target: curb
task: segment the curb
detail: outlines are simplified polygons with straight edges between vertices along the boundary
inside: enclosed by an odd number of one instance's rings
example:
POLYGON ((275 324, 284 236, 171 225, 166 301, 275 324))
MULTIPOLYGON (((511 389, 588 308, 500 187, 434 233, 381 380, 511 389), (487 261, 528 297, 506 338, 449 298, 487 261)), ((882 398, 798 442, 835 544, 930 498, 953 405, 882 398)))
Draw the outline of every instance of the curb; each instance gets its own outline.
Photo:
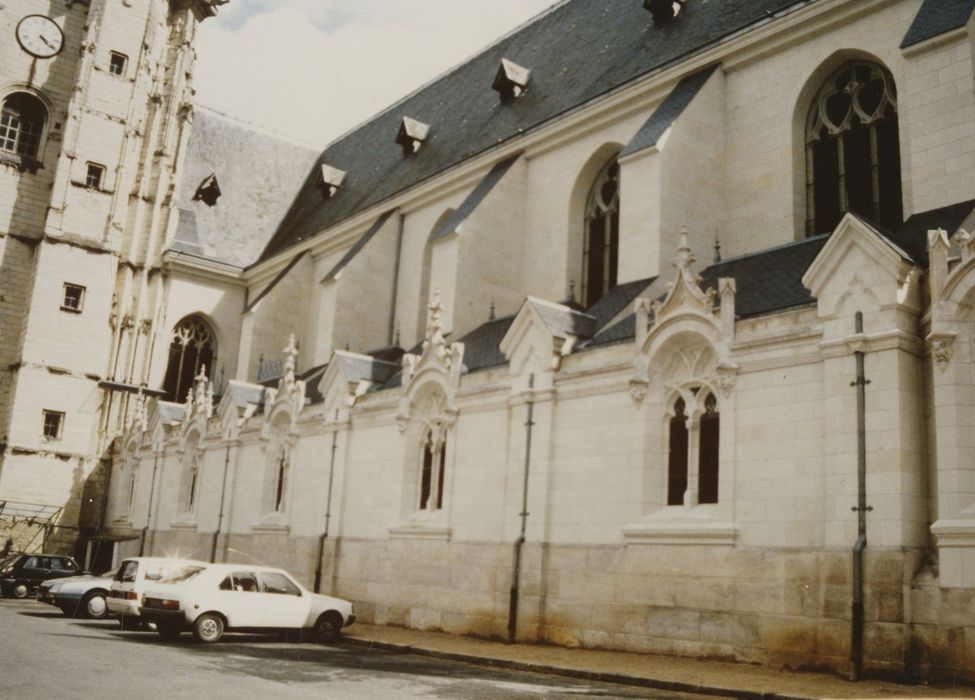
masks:
POLYGON ((622 674, 583 670, 543 664, 437 650, 405 644, 372 640, 344 634, 343 640, 352 645, 411 654, 490 667, 566 677, 583 680, 713 696, 740 698, 744 700, 816 700, 815 696, 808 696, 774 693, 766 693, 676 681, 672 681, 622 674))

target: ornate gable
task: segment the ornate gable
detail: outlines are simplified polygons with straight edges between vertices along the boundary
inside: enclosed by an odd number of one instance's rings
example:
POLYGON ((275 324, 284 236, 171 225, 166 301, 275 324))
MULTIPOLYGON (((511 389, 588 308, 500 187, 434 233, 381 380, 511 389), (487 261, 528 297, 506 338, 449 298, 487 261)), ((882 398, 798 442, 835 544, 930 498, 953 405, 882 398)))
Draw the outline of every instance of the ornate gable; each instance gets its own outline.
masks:
POLYGON ((464 344, 460 343, 447 343, 443 333, 442 315, 444 311, 444 307, 440 300, 439 292, 435 291, 429 307, 428 320, 425 338, 420 355, 406 353, 402 359, 402 383, 404 392, 396 418, 401 430, 405 430, 406 425, 410 417, 414 400, 425 384, 434 383, 439 386, 446 398, 445 412, 455 416, 454 397, 459 386, 463 367, 464 344))
POLYGON ((180 433, 181 448, 186 449, 187 439, 191 433, 197 432, 199 436, 206 435, 209 427, 209 421, 213 413, 213 389, 212 384, 205 375, 206 367, 201 367, 199 375, 195 378, 193 387, 189 393, 185 404, 180 433))
POLYGON ((304 406, 306 386, 304 381, 297 379, 295 373, 297 356, 298 352, 293 333, 289 338, 288 345, 283 349, 284 357, 283 372, 276 389, 269 388, 265 390, 265 405, 264 422, 262 428, 262 436, 266 439, 270 437, 272 428, 279 420, 279 416, 286 416, 288 423, 288 432, 292 433, 296 431, 296 422, 304 406))
POLYGON ((715 290, 702 290, 700 276, 690 270, 695 258, 690 249, 686 227, 681 233, 677 256, 672 260, 677 272, 663 300, 652 301, 641 298, 635 301, 636 328, 635 341, 634 375, 630 382, 631 394, 635 401, 642 401, 651 383, 664 384, 703 382, 720 389, 727 396, 734 387, 738 366, 731 358, 730 344, 734 336, 735 300, 736 285, 733 278, 719 279, 720 310, 715 311, 715 290))

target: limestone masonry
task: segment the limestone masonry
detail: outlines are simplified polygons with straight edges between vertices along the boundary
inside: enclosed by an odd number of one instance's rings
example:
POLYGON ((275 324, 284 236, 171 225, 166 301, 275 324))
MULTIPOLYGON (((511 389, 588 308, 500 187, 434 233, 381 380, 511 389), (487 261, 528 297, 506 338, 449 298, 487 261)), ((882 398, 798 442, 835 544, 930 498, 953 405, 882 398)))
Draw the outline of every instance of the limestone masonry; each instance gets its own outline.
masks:
POLYGON ((975 678, 975 0, 685 0, 565 0, 317 153, 262 133, 193 104, 194 32, 223 2, 212 0, 51 0, 8 0, 0 11, 0 273, 0 537, 16 550, 73 552, 97 570, 137 553, 282 565, 312 588, 352 599, 363 621, 472 635, 913 678, 975 678))

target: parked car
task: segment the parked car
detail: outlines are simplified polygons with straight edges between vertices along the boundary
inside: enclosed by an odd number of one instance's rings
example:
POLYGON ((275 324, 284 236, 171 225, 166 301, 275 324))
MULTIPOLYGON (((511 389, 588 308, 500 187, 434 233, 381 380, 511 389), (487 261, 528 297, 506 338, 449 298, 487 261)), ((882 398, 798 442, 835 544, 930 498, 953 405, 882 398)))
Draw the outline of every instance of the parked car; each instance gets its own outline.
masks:
POLYGON ((42 581, 80 574, 80 567, 71 556, 43 554, 20 554, 7 558, 0 566, 0 592, 4 596, 23 598, 30 596, 42 581))
POLYGON ((133 557, 122 560, 111 582, 107 604, 109 613, 118 618, 123 629, 141 627, 140 614, 141 599, 146 586, 176 575, 185 566, 206 566, 205 562, 185 559, 154 557, 133 557))
POLYGON ((297 629, 312 633, 323 644, 336 640, 342 628, 356 621, 352 602, 309 592, 283 570, 259 566, 235 564, 206 564, 198 567, 187 567, 180 575, 161 581, 147 590, 140 612, 144 620, 154 622, 159 633, 164 639, 176 639, 183 630, 191 630, 198 641, 209 643, 218 642, 226 630, 245 631, 263 631, 297 629))
POLYGON ((57 607, 68 617, 81 616, 93 619, 100 619, 108 616, 107 597, 116 569, 99 575, 85 574, 72 577, 52 579, 41 583, 37 590, 37 600, 57 607))

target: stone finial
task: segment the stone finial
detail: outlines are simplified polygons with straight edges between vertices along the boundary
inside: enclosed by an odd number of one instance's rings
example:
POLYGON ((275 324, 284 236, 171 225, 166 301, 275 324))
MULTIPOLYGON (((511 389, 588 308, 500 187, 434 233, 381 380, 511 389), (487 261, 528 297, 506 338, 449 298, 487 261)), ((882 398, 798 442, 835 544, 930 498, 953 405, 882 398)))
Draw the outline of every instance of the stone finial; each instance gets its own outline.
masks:
POLYGON ((635 324, 635 338, 637 349, 642 348, 648 334, 649 328, 649 321, 651 309, 651 304, 650 299, 639 297, 634 302, 635 324))
POLYGON ((735 278, 720 278, 718 281, 718 291, 720 299, 720 316, 723 338, 730 339, 734 337, 735 327, 735 305, 736 283, 735 278))
POLYGON ((960 249, 962 260, 965 263, 975 255, 975 236, 964 229, 959 229, 953 239, 960 249))
POLYGON ((207 418, 211 417, 213 410, 213 393, 212 386, 207 377, 205 365, 201 365, 199 373, 194 380, 194 383, 188 394, 186 409, 186 414, 192 418, 202 415, 207 418))
POLYGON ((282 351, 285 355, 283 374, 286 377, 290 377, 293 381, 295 373, 298 351, 295 340, 295 335, 290 333, 288 344, 282 351))
POLYGON ((686 270, 695 262, 696 258, 691 251, 688 236, 688 231, 686 226, 682 226, 679 242, 677 255, 673 261, 673 265, 679 269, 686 270))

